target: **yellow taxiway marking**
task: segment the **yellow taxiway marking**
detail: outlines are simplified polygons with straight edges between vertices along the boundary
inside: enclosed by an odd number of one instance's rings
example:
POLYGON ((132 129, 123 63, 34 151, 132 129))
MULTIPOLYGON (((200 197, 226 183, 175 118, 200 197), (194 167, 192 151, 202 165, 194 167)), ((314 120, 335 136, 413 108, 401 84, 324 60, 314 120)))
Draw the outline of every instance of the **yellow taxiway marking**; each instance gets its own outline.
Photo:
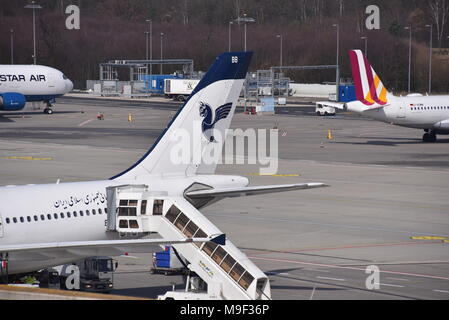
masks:
POLYGON ((449 239, 448 237, 430 236, 418 236, 416 237, 411 237, 412 240, 442 240, 444 242, 449 243, 449 239))
POLYGON ((254 173, 250 173, 246 175, 253 176, 262 176, 279 177, 298 177, 301 175, 299 174, 266 174, 254 173))
POLYGON ((50 161, 54 159, 50 158, 37 158, 30 156, 11 156, 9 157, 1 157, 0 159, 17 160, 27 160, 44 161, 50 161))

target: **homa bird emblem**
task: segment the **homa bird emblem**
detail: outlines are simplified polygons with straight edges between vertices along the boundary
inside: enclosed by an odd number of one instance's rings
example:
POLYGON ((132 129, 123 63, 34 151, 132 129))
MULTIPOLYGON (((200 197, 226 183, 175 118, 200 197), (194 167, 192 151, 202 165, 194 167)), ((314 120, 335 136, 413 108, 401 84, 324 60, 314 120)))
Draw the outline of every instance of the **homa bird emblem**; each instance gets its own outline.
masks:
POLYGON ((212 109, 207 103, 200 102, 199 112, 200 116, 204 118, 202 122, 202 130, 204 135, 209 142, 217 142, 213 135, 213 130, 216 123, 221 120, 227 118, 232 108, 232 103, 228 103, 222 106, 218 107, 215 111, 215 118, 212 109))

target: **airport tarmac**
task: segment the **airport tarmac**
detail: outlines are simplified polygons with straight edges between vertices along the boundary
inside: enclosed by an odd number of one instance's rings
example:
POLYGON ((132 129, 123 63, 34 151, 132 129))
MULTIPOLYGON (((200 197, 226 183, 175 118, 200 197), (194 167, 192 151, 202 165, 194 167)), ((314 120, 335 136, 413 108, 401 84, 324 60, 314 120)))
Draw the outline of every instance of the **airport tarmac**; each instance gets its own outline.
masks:
MULTIPOLYGON (((247 176, 253 185, 322 182, 328 184, 329 188, 223 200, 201 211, 258 265, 270 277, 273 299, 309 300, 332 299, 449 299, 449 242, 449 219, 447 190, 449 185, 449 138, 442 136, 437 144, 421 143, 422 131, 397 127, 346 114, 325 118, 315 116, 311 107, 285 107, 275 116, 260 116, 236 114, 232 128, 279 129, 279 175, 261 176, 257 165, 220 165, 217 173, 247 176), (367 265, 380 268, 380 289, 370 290, 366 288, 367 265), (334 140, 326 139, 330 129, 334 140)), ((92 180, 109 178, 127 168, 140 158, 176 113, 176 105, 159 102, 133 102, 65 98, 59 99, 53 115, 45 115, 39 111, 27 110, 24 116, 17 114, 0 116, 0 185, 49 183, 92 180), (104 120, 97 120, 97 113, 104 113, 104 120), (128 122, 130 114, 135 121, 128 122)), ((182 276, 150 275, 151 255, 132 255, 119 258, 120 265, 115 277, 115 294, 153 298, 171 289, 172 283, 178 288, 182 287, 182 276)))

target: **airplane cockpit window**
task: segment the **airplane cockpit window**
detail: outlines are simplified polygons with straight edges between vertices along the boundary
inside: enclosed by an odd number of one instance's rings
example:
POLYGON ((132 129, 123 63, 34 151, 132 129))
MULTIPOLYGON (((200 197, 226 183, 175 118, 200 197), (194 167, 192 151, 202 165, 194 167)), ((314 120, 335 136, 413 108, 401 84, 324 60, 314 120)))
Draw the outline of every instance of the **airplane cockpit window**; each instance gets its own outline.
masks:
POLYGON ((68 80, 68 78, 64 75, 66 74, 62 74, 62 76, 64 80, 68 80))

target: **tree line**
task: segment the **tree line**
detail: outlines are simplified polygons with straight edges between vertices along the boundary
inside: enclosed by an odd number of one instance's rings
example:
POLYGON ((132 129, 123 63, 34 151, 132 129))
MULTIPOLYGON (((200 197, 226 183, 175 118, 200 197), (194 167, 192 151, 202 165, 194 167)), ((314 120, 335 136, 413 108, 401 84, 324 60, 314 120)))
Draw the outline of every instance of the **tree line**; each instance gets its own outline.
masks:
MULTIPOLYGON (((446 75, 449 70, 449 25, 449 0, 246 0, 36 0, 44 8, 36 11, 37 63, 53 66, 62 70, 75 82, 77 88, 84 88, 86 79, 98 79, 99 63, 117 59, 144 59, 146 54, 145 31, 149 31, 149 24, 146 20, 152 20, 152 36, 153 58, 160 58, 162 32, 163 58, 186 58, 195 60, 195 69, 205 71, 217 54, 228 50, 229 29, 231 30, 232 50, 243 50, 244 36, 244 26, 235 19, 245 15, 256 21, 247 25, 247 48, 255 53, 251 70, 266 69, 280 64, 280 39, 276 35, 283 35, 283 65, 327 65, 336 63, 337 33, 333 25, 338 23, 340 31, 340 47, 339 56, 342 78, 352 78, 347 51, 351 49, 364 49, 365 43, 362 37, 367 37, 369 59, 389 89, 398 92, 407 90, 408 68, 409 32, 405 27, 412 27, 412 90, 418 92, 427 92, 430 37, 430 28, 425 25, 432 25, 433 65, 433 87, 435 91, 449 92, 449 84, 446 75), (79 6, 81 14, 81 30, 66 30, 65 23, 67 16, 64 9, 71 4, 79 6), (365 23, 368 16, 365 12, 366 6, 376 4, 380 9, 380 30, 367 30, 365 23)), ((24 7, 29 1, 25 0, 0 0, 0 63, 7 64, 11 62, 11 29, 13 30, 14 50, 14 63, 27 64, 32 63, 32 12, 24 7)), ((335 74, 329 71, 288 72, 291 78, 298 82, 321 82, 335 80, 335 74)))

